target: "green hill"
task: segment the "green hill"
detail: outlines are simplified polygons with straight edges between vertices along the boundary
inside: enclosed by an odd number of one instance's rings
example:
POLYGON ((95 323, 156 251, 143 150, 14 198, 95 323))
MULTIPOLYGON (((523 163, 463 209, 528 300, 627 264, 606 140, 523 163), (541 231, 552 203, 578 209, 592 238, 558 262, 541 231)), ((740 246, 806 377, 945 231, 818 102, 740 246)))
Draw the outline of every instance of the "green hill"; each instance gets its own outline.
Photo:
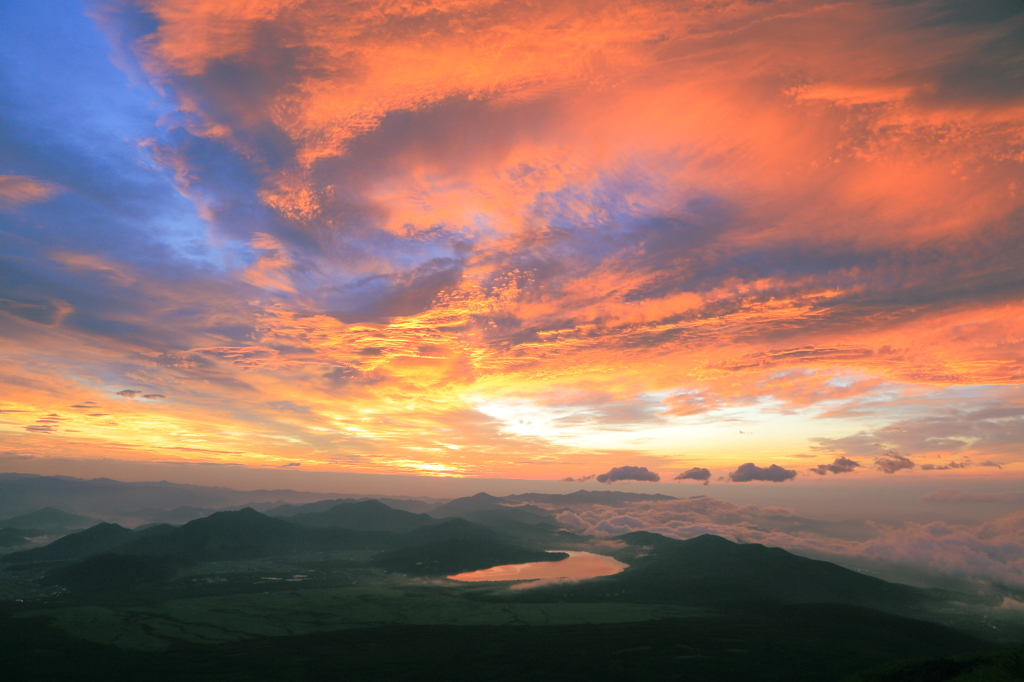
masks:
POLYGON ((559 561, 568 557, 566 553, 552 553, 520 547, 500 542, 465 538, 453 538, 430 543, 386 551, 373 560, 372 565, 388 570, 414 575, 447 575, 484 569, 507 564, 559 561))
POLYGON ((0 528, 0 548, 15 547, 30 543, 30 538, 39 535, 41 531, 31 531, 22 529, 10 528, 0 528))
POLYGON ((139 538, 118 548, 118 553, 140 556, 169 556, 189 561, 249 559, 313 551, 317 552, 352 549, 380 549, 395 545, 393 535, 388 533, 355 531, 338 528, 311 528, 266 516, 249 508, 236 511, 219 512, 151 537, 139 538))
POLYGON ((5 527, 23 529, 74 529, 87 528, 99 523, 99 519, 74 514, 52 507, 47 507, 5 520, 0 523, 0 527, 5 527))
POLYGON ((25 563, 74 560, 108 552, 137 538, 136 532, 116 524, 102 522, 80 532, 64 536, 45 546, 13 553, 4 557, 5 561, 12 563, 25 563))
POLYGON ((352 530, 371 531, 407 532, 420 527, 439 523, 439 521, 425 514, 417 514, 392 508, 376 500, 366 500, 353 503, 340 503, 322 512, 310 513, 300 513, 290 517, 289 521, 303 526, 341 528, 352 530))
POLYGON ((717 536, 705 535, 682 541, 647 532, 636 532, 617 537, 628 546, 614 555, 631 566, 622 573, 569 586, 539 588, 536 598, 541 598, 541 590, 557 590, 565 599, 586 600, 609 594, 621 600, 714 606, 758 602, 792 603, 831 603, 864 606, 902 615, 919 615, 932 597, 929 591, 870 577, 831 563, 804 558, 781 549, 755 544, 738 544, 717 536))

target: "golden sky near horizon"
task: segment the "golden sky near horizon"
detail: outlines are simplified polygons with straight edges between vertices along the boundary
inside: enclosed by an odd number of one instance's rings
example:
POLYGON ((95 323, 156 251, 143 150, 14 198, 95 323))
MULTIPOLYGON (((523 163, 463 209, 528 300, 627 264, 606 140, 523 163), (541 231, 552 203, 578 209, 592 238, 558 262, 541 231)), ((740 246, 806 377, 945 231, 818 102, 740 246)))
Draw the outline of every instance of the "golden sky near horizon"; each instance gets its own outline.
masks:
POLYGON ((875 459, 899 452, 897 475, 1005 476, 1024 471, 1024 90, 1022 9, 1011 2, 565 2, 248 0, 98 1, 49 25, 10 9, 10 95, 0 153, 0 443, 6 455, 227 463, 316 470, 542 479, 578 478, 625 466, 649 468, 664 479, 705 467, 714 483, 747 462, 818 476, 887 476, 875 459))

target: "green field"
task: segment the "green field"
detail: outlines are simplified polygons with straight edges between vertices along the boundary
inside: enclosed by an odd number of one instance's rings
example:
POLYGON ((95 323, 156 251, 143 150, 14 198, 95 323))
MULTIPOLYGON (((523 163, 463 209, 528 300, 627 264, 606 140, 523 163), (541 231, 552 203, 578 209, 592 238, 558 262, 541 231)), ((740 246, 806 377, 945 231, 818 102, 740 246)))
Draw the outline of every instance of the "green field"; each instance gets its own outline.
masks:
POLYGON ((44 616, 69 636, 123 648, 147 651, 165 651, 173 642, 220 643, 269 636, 303 635, 316 632, 399 625, 563 625, 624 623, 706 615, 706 609, 670 605, 615 603, 505 603, 461 597, 458 590, 438 587, 358 587, 295 590, 179 599, 148 606, 73 606, 25 611, 19 617, 44 616))

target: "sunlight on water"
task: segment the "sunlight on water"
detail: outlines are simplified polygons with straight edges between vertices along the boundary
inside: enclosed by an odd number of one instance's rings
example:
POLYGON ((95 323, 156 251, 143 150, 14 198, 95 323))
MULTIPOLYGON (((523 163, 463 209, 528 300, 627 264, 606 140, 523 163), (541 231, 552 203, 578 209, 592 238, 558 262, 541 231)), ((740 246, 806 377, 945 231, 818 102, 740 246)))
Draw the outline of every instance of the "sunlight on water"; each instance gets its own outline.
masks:
POLYGON ((561 582, 573 582, 618 573, 629 566, 608 556, 584 552, 567 551, 568 558, 555 562, 537 562, 497 566, 486 569, 449 576, 453 580, 467 582, 506 581, 531 581, 515 585, 510 589, 519 589, 561 582))

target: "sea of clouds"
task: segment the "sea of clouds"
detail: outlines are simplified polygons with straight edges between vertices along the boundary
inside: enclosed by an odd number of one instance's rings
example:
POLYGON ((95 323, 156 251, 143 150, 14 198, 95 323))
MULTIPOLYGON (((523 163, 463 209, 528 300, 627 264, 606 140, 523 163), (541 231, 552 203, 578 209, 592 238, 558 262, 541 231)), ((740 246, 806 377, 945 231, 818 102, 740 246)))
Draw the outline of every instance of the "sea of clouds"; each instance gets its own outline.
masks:
POLYGON ((556 518, 568 528, 594 536, 613 536, 635 531, 648 531, 679 539, 686 539, 705 534, 714 534, 739 542, 752 542, 783 548, 798 554, 863 568, 871 563, 881 567, 911 569, 920 576, 933 576, 936 584, 950 578, 983 586, 1024 590, 1024 510, 974 526, 939 522, 892 525, 867 521, 829 522, 800 517, 785 508, 735 504, 722 500, 702 496, 685 499, 633 503, 625 506, 575 505, 560 507, 556 518))

